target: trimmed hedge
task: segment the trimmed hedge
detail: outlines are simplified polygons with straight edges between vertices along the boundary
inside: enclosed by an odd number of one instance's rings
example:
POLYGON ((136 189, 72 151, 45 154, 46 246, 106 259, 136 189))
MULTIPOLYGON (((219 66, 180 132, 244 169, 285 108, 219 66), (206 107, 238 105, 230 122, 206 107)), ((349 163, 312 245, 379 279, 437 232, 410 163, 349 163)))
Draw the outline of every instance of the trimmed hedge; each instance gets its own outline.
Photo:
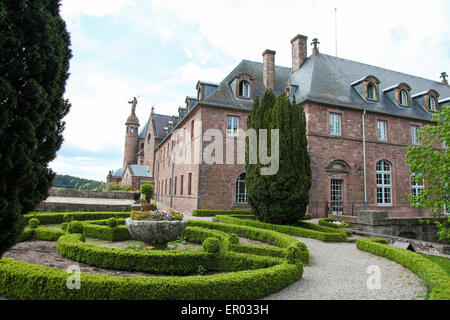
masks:
POLYGON ((322 226, 331 228, 336 229, 338 229, 342 227, 335 223, 332 223, 336 220, 329 218, 319 219, 319 225, 322 226))
POLYGON ((203 217, 213 217, 217 215, 251 215, 251 210, 205 210, 198 209, 194 210, 192 215, 194 216, 203 217))
POLYGON ((271 267, 275 265, 285 263, 287 260, 270 257, 267 257, 230 252, 226 253, 211 254, 201 250, 190 250, 186 251, 168 250, 134 251, 122 249, 114 249, 96 246, 84 243, 81 235, 77 234, 63 236, 58 240, 57 249, 62 256, 93 266, 106 269, 120 270, 140 272, 146 272, 156 274, 190 274, 195 273, 199 265, 203 265, 209 270, 228 272, 233 271, 251 270, 271 267))
MULTIPOLYGON (((261 229, 271 230, 291 235, 307 238, 311 238, 329 242, 346 242, 347 238, 346 234, 340 230, 331 230, 326 232, 313 230, 300 227, 291 226, 277 225, 261 222, 256 220, 252 220, 240 219, 228 216, 216 216, 216 219, 222 222, 227 223, 238 225, 250 226, 261 229)), ((303 222, 298 222, 310 226, 315 226, 325 228, 317 225, 310 224, 303 222)))
POLYGON ((42 227, 34 228, 26 227, 28 228, 25 228, 18 240, 18 242, 22 242, 34 239, 38 240, 47 241, 56 241, 62 236, 66 234, 67 233, 61 230, 51 229, 42 227))
POLYGON ((347 236, 347 237, 351 237, 352 233, 351 232, 346 230, 342 230, 338 228, 329 227, 311 223, 300 221, 295 224, 295 226, 296 226, 307 229, 311 229, 316 231, 330 233, 341 233, 347 236))
MULTIPOLYGON (((205 221, 193 220, 189 220, 188 223, 189 228, 194 226, 204 228, 220 230, 229 233, 234 233, 242 237, 248 238, 268 243, 284 249, 286 255, 286 249, 292 246, 298 247, 298 255, 296 258, 306 264, 309 260, 309 252, 307 246, 303 243, 291 237, 278 232, 234 224, 217 223, 205 221)), ((253 250, 250 246, 246 247, 237 248, 231 244, 229 250, 254 254, 260 254, 264 251, 264 255, 268 252, 272 252, 271 256, 277 256, 277 253, 273 253, 270 249, 264 250, 257 246, 253 246, 253 250)))
POLYGON ((269 268, 208 276, 176 277, 123 277, 87 274, 81 273, 81 288, 72 290, 67 289, 67 281, 70 275, 65 270, 35 265, 4 258, 0 260, 0 294, 10 299, 35 300, 171 300, 232 300, 255 299, 264 297, 279 291, 300 279, 303 272, 302 265, 283 263, 269 268))
POLYGON ((132 238, 126 226, 120 225, 114 228, 102 225, 95 224, 87 222, 82 223, 83 228, 82 234, 86 237, 94 238, 111 241, 120 241, 131 240, 132 238))
POLYGON ((380 243, 381 239, 358 239, 356 245, 358 249, 372 253, 387 258, 396 262, 411 270, 424 280, 425 283, 429 290, 429 300, 450 300, 450 276, 436 264, 417 253, 402 249, 390 246, 384 243, 380 243))
MULTIPOLYGON (((113 217, 118 218, 125 218, 129 217, 130 213, 112 212, 71 212, 70 214, 73 218, 73 220, 81 221, 92 220, 101 220, 113 217)), ((62 212, 49 212, 43 213, 35 212, 24 215, 25 222, 28 223, 29 220, 33 218, 39 218, 41 225, 57 224, 61 224, 68 221, 65 220, 64 217, 67 213, 62 212)))

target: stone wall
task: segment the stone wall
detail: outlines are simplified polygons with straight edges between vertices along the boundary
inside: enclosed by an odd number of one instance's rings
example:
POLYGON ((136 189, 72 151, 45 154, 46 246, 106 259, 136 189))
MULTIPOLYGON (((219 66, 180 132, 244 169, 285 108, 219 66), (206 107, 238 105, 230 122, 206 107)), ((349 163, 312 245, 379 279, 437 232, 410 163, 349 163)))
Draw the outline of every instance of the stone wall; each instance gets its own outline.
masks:
POLYGON ((50 196, 59 197, 64 197, 87 198, 94 198, 117 199, 127 199, 132 200, 136 198, 139 199, 140 197, 140 192, 103 192, 99 191, 81 190, 76 190, 60 189, 52 188, 48 191, 50 196))
POLYGON ((46 202, 42 202, 36 209, 37 212, 122 212, 124 207, 127 205, 120 205, 98 204, 71 203, 46 202))

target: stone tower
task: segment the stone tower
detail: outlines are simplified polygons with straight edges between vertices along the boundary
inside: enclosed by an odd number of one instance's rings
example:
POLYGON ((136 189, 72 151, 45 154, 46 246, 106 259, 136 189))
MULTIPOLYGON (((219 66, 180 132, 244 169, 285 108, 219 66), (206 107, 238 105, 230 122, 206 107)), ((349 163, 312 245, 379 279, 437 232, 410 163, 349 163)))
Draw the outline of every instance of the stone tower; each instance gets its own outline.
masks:
POLYGON ((123 168, 127 167, 128 163, 135 164, 138 162, 136 157, 138 144, 138 137, 139 121, 135 113, 135 110, 137 103, 136 97, 135 99, 129 102, 132 106, 131 114, 128 118, 125 124, 126 126, 125 146, 124 151, 124 155, 123 168))

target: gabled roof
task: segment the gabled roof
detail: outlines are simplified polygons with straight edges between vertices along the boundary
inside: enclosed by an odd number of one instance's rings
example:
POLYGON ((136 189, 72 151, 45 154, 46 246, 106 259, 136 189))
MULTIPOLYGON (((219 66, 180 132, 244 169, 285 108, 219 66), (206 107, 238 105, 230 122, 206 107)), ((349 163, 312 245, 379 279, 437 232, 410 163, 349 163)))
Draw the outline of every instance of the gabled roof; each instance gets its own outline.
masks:
POLYGON ((314 55, 307 58, 301 68, 289 76, 289 83, 300 86, 295 93, 296 102, 312 101, 357 108, 370 111, 417 119, 430 120, 432 115, 412 99, 410 108, 398 107, 392 99, 384 91, 395 86, 400 83, 407 83, 411 88, 411 96, 432 89, 439 93, 440 97, 444 99, 450 96, 450 89, 442 83, 403 73, 385 69, 361 63, 324 54, 314 55), (365 100, 352 85, 360 79, 367 77, 369 75, 377 77, 380 82, 379 87, 380 93, 378 102, 370 102, 365 100))
POLYGON ((132 176, 139 177, 152 177, 151 171, 150 170, 148 166, 142 165, 138 165, 132 164, 127 166, 127 170, 130 167, 132 176))
POLYGON ((170 116, 158 114, 155 113, 154 116, 154 123, 153 123, 155 131, 155 138, 159 138, 161 139, 165 136, 164 133, 164 128, 168 126, 168 122, 171 121, 172 121, 172 116, 170 116))

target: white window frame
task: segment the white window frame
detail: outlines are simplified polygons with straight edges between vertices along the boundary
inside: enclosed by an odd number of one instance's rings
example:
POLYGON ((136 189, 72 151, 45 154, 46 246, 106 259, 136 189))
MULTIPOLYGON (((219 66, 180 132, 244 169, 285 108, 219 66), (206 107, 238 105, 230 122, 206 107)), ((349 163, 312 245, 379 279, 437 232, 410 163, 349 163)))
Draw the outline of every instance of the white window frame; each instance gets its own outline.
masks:
POLYGON ((236 183, 236 203, 240 203, 245 204, 247 203, 247 195, 246 191, 245 174, 242 174, 237 178, 236 183), (242 181, 244 184, 244 190, 241 190, 241 185, 242 181))
POLYGON ((434 96, 430 96, 429 99, 429 103, 430 111, 435 112, 436 110, 436 100, 434 96))
POLYGON ((376 175, 377 189, 377 204, 379 207, 388 206, 392 206, 392 167, 391 163, 385 160, 380 160, 376 165, 376 171, 377 177, 376 175), (381 194, 381 202, 379 202, 380 198, 381 194))
POLYGON ((239 117, 231 116, 227 116, 227 136, 238 136, 239 130, 239 117), (229 124, 231 124, 231 128, 229 128, 229 124))
POLYGON ((377 122, 378 140, 381 141, 387 141, 387 121, 383 120, 378 120, 377 122))
POLYGON ((408 94, 406 90, 402 89, 400 92, 400 105, 403 106, 408 106, 408 94))
POLYGON ((250 84, 247 80, 243 80, 241 81, 242 89, 241 96, 247 98, 251 97, 250 96, 250 84))
POLYGON ((419 135, 420 126, 416 125, 411 125, 411 143, 414 145, 419 145, 420 143, 418 135, 419 135))
POLYGON ((369 83, 367 86, 367 99, 375 101, 377 98, 376 90, 376 86, 372 83, 369 83))
POLYGON ((414 180, 415 176, 416 176, 415 173, 412 173, 411 178, 411 183, 412 195, 417 196, 419 196, 420 190, 424 190, 424 183, 422 179, 422 183, 418 183, 418 182, 414 180))
POLYGON ((335 136, 341 136, 342 134, 342 127, 341 122, 342 124, 342 118, 341 114, 335 113, 330 113, 329 119, 330 127, 330 135, 335 136))

